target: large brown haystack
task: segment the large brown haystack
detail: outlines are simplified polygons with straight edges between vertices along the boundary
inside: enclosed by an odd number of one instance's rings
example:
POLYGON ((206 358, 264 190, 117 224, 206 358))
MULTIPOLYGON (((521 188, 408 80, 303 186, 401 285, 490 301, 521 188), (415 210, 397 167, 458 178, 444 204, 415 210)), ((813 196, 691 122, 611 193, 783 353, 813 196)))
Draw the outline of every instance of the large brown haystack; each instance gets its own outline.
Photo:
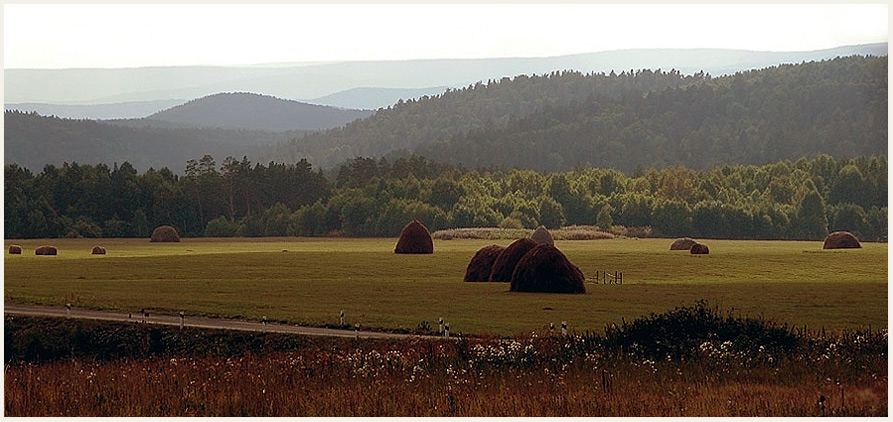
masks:
POLYGON ((11 254, 22 254, 22 247, 19 245, 11 245, 10 244, 8 253, 11 254))
POLYGON ((847 231, 837 231, 829 234, 824 240, 823 249, 838 249, 857 248, 861 248, 861 245, 858 239, 851 233, 847 231))
POLYGON ((498 255, 506 248, 495 244, 484 247, 477 251, 469 263, 466 272, 464 282, 486 282, 490 281, 490 276, 493 265, 498 255))
POLYGON ((91 253, 95 255, 102 255, 106 254, 106 250, 104 247, 100 246, 94 246, 91 253))
POLYGON ((35 255, 57 255, 57 248, 54 246, 39 246, 35 251, 35 255))
POLYGON ((395 248, 395 253, 400 254, 433 254, 433 241, 430 233, 426 226, 417 220, 413 220, 402 229, 400 236, 395 248))
POLYGON ((151 236, 150 242, 180 242, 180 237, 176 229, 171 226, 163 225, 155 228, 151 236))
POLYGON ((554 245, 554 240, 551 234, 545 227, 541 225, 535 230, 531 236, 531 239, 535 241, 538 244, 543 244, 554 245))
POLYGON ((709 249, 707 245, 700 243, 696 243, 691 246, 690 251, 691 254, 709 254, 709 249))
POLYGON ((513 242, 499 254, 492 266, 490 278, 490 282, 510 282, 514 271, 517 264, 526 253, 538 244, 529 238, 522 238, 513 242))
POLYGON ((531 249, 518 263, 512 276, 510 290, 520 292, 567 293, 585 293, 584 276, 581 270, 569 261, 563 253, 554 246, 542 244, 531 249))
POLYGON ((670 250, 690 250, 692 246, 697 242, 693 239, 686 237, 682 237, 684 238, 679 238, 674 241, 670 246, 670 250))

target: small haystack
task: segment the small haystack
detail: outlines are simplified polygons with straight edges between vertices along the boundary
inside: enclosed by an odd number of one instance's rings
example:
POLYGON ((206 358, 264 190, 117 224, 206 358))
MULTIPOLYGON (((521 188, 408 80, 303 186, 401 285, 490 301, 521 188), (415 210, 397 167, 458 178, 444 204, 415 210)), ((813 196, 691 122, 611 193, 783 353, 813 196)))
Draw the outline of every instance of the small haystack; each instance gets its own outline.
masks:
POLYGON ((426 226, 417 220, 413 220, 402 229, 400 236, 395 248, 395 253, 400 254, 433 254, 433 241, 430 233, 426 226))
POLYGON ((22 247, 19 245, 10 245, 9 248, 8 253, 11 254, 22 254, 22 247))
POLYGON ((695 243, 691 246, 690 250, 690 254, 709 254, 709 249, 707 245, 700 243, 695 243))
POLYGON ((510 282, 514 271, 517 264, 527 252, 537 246, 536 242, 529 238, 523 238, 513 242, 499 254, 492 266, 490 278, 490 282, 510 282))
POLYGON ((54 246, 39 246, 35 251, 35 255, 57 255, 57 248, 54 246))
POLYGON ((155 228, 151 236, 150 242, 180 242, 180 237, 177 231, 174 227, 165 225, 155 228))
POLYGON ((837 249, 860 248, 862 247, 858 239, 851 233, 847 231, 835 231, 826 236, 824 240, 823 249, 837 249))
POLYGON ((670 246, 670 250, 690 250, 692 246, 697 242, 693 239, 686 237, 682 237, 684 238, 679 238, 674 241, 670 246))
POLYGON ((526 254, 518 263, 513 274, 511 281, 510 291, 525 292, 560 293, 585 293, 584 276, 581 270, 569 261, 563 253, 552 245, 537 245, 526 254))
POLYGON ((104 247, 100 246, 94 246, 92 250, 91 254, 96 255, 104 255, 106 254, 106 250, 104 247))
POLYGON ((531 236, 531 239, 535 241, 538 244, 543 244, 554 245, 554 240, 551 234, 543 225, 537 227, 531 236))
POLYGON ((490 281, 491 270, 496 259, 505 248, 496 244, 483 247, 477 251, 469 263, 465 274, 464 282, 486 282, 490 281))

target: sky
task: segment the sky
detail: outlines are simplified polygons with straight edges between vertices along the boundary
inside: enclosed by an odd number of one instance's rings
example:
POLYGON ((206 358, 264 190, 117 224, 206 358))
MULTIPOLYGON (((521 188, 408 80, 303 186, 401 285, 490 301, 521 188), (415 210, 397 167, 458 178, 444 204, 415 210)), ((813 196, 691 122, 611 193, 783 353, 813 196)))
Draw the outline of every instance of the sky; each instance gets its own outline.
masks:
POLYGON ((89 4, 5 4, 3 10, 4 32, 4 68, 107 68, 192 65, 241 65, 277 63, 454 58, 543 57, 634 48, 721 48, 766 51, 804 51, 888 41, 888 7, 887 3, 858 5, 806 4, 783 5, 763 4, 738 5, 726 4, 641 4, 621 5, 599 4, 280 4, 251 5, 237 4, 89 4))

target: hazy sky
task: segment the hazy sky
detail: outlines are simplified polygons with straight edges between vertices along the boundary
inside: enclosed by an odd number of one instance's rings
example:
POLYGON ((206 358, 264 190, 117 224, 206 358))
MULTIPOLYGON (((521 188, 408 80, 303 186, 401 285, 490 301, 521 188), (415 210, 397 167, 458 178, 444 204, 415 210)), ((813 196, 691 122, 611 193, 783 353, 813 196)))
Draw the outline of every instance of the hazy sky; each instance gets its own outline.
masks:
POLYGON ((787 5, 740 5, 708 4, 691 5, 523 4, 455 4, 345 5, 284 4, 262 5, 212 4, 194 5, 161 4, 149 5, 105 4, 84 5, 39 5, 5 4, 4 9, 4 68, 130 67, 168 65, 220 65, 315 61, 506 57, 537 57, 633 48, 725 48, 770 51, 801 51, 888 41, 888 4, 850 5, 807 4, 787 5))

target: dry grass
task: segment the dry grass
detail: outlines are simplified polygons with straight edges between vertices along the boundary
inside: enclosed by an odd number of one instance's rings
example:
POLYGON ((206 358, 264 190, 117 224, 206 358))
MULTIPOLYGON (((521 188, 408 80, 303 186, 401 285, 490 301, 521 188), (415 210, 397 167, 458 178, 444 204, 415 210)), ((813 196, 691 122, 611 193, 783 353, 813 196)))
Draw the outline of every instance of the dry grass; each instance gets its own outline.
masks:
POLYGON ((816 404, 820 395, 826 396, 825 416, 887 416, 886 356, 860 357, 856 363, 851 356, 827 357, 805 354, 799 358, 747 363, 741 355, 716 349, 686 361, 652 360, 630 353, 607 355, 594 348, 579 350, 586 338, 545 336, 514 340, 483 340, 472 343, 406 341, 389 343, 340 340, 326 347, 234 356, 158 356, 146 359, 119 359, 111 361, 70 360, 40 364, 15 364, 7 367, 5 381, 5 416, 13 416, 549 416, 715 416, 737 417, 822 416, 823 410, 816 404))
POLYGON ((163 225, 165 226, 159 226, 154 229, 149 242, 180 242, 180 237, 177 230, 171 226, 163 225))
MULTIPOLYGON (((441 240, 466 239, 504 240, 508 239, 512 240, 521 238, 530 237, 534 234, 535 230, 487 227, 481 228, 458 228, 437 230, 432 235, 433 239, 441 240)), ((628 230, 620 226, 615 226, 610 233, 598 229, 593 226, 569 226, 548 231, 553 240, 593 240, 612 239, 619 236, 626 236, 628 230)))

